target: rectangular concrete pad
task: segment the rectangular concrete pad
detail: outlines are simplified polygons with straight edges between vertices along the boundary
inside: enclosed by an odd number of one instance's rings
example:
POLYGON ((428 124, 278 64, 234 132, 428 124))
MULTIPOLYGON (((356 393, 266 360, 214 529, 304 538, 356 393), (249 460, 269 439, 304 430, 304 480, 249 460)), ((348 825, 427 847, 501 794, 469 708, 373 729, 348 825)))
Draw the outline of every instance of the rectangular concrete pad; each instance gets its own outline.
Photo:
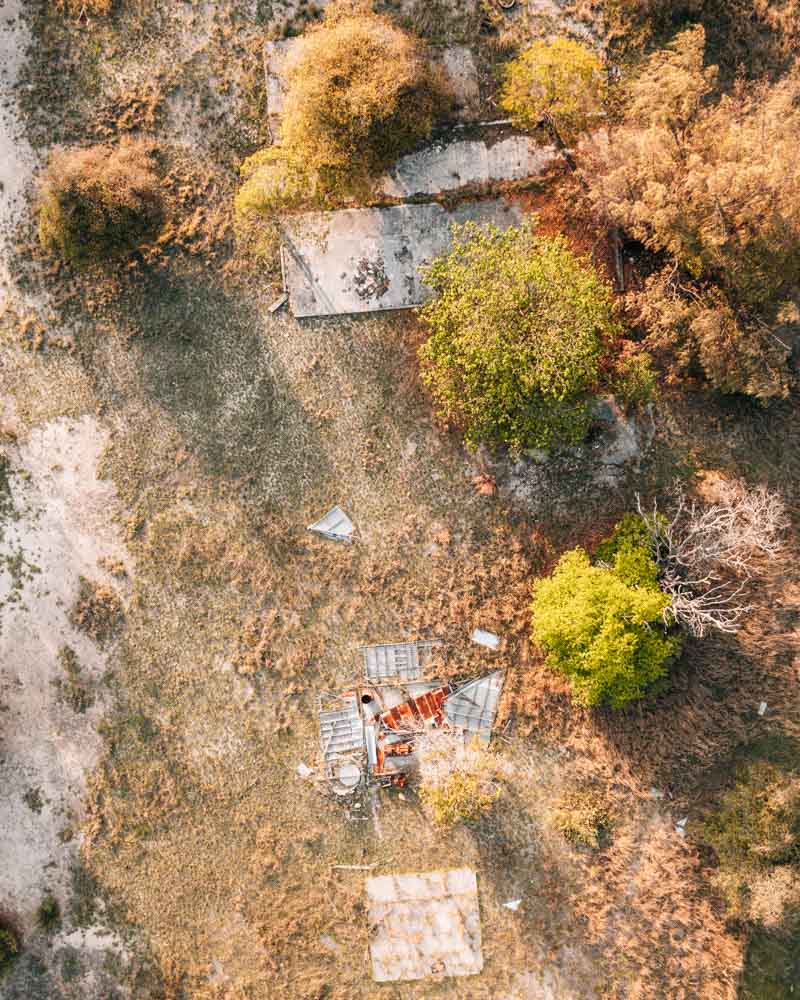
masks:
POLYGON ((438 204, 399 205, 380 209, 351 209, 328 213, 318 212, 282 217, 284 268, 292 312, 299 318, 349 314, 408 308, 424 303, 433 293, 421 280, 419 268, 449 249, 452 224, 473 221, 482 225, 492 223, 501 229, 520 224, 522 217, 520 209, 501 200, 464 203, 451 212, 438 204))
POLYGON ((445 143, 439 142, 399 159, 390 172, 380 180, 379 192, 386 197, 401 199, 423 194, 436 194, 472 185, 521 180, 538 175, 559 156, 553 145, 540 145, 529 136, 511 135, 491 144, 483 139, 463 140, 445 143))
POLYGON ((467 868, 418 874, 376 876, 366 880, 370 948, 374 979, 378 982, 421 979, 430 976, 461 976, 477 974, 483 969, 480 917, 475 873, 467 868))

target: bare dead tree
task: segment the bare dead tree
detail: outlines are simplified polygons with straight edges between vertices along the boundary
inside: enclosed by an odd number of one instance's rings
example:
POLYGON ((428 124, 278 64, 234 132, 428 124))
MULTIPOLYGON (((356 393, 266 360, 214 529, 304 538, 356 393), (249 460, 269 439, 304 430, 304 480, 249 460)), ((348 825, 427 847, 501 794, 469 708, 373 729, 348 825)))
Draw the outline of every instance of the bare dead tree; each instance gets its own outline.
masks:
POLYGON ((689 500, 680 484, 674 487, 668 515, 659 511, 655 502, 651 511, 645 511, 637 494, 637 508, 651 536, 654 555, 659 567, 659 585, 672 599, 665 613, 665 621, 681 623, 693 636, 702 637, 711 629, 729 633, 735 632, 752 607, 744 602, 745 586, 759 557, 774 555, 781 550, 788 522, 784 504, 779 496, 761 487, 750 491, 739 482, 721 486, 719 501, 708 506, 689 500))

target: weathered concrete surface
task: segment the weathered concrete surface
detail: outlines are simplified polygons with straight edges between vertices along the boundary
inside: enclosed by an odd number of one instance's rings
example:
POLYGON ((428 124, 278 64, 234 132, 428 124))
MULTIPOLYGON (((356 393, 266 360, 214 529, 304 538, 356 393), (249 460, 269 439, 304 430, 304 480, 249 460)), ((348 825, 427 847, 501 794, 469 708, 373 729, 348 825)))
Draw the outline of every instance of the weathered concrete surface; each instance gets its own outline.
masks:
POLYGON ((431 293, 421 280, 419 268, 449 248, 451 226, 469 221, 506 228, 521 221, 522 214, 519 208, 498 200, 462 204, 451 212, 437 204, 400 205, 381 209, 351 209, 328 213, 316 212, 284 217, 282 221, 285 275, 292 311, 299 318, 368 312, 414 307, 427 300, 431 293))
POLYGON ((0 312, 7 301, 10 285, 10 275, 8 271, 8 251, 13 241, 13 230, 25 210, 25 191, 36 163, 36 157, 26 138, 16 103, 15 86, 30 43, 30 34, 27 24, 23 19, 23 5, 21 0, 6 0, 0 6, 2 17, 0 24, 0 312))
POLYGON ((380 182, 379 193, 388 198, 404 198, 422 194, 436 194, 472 185, 479 185, 495 182, 521 180, 538 175, 559 156, 553 145, 540 146, 530 136, 512 135, 492 144, 482 139, 435 143, 418 152, 402 157, 380 182))
MULTIPOLYGON (((480 96, 477 69, 471 50, 465 45, 431 49, 434 60, 441 68, 446 82, 452 91, 454 100, 454 117, 460 121, 475 121, 480 115, 480 96)), ((303 40, 301 36, 282 40, 265 42, 263 53, 267 96, 267 111, 273 140, 279 137, 281 120, 284 110, 287 85, 287 75, 292 61, 297 58, 302 50, 303 40)))

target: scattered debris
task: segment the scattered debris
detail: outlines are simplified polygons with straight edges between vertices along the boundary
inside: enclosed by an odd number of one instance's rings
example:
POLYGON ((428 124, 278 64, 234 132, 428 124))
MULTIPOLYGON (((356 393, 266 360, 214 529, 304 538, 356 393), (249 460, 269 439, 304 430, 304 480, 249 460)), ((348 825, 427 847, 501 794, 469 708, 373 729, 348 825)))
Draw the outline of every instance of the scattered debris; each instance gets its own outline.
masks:
POLYGON ((298 775, 303 778, 307 778, 311 777, 314 773, 313 769, 307 766, 305 763, 301 762, 298 766, 296 770, 298 775))
POLYGON ((654 799, 664 799, 664 793, 656 788, 650 788, 650 797, 654 799))
POLYGON ((366 885, 373 979, 378 982, 421 979, 431 976, 461 976, 478 974, 483 968, 480 919, 475 872, 465 868, 420 874, 386 875, 367 878, 366 885))
POLYGON ((319 520, 311 525, 307 529, 335 541, 342 541, 351 543, 353 540, 354 526, 351 520, 337 504, 319 520))
POLYGON ((486 647, 496 651, 499 647, 500 643, 500 638, 491 632, 476 628, 472 633, 470 638, 475 643, 486 647))
POLYGON ((485 743, 490 741, 505 673, 499 670, 454 689, 450 683, 435 679, 423 680, 423 671, 440 639, 370 645, 361 648, 365 681, 350 690, 320 698, 320 744, 325 775, 337 795, 351 794, 358 786, 363 775, 381 785, 405 785, 408 775, 418 764, 417 750, 420 737, 433 730, 444 730, 477 736, 485 743))
POLYGON ((688 822, 688 817, 684 817, 676 823, 675 828, 676 831, 680 836, 685 837, 686 833, 686 825, 688 822))
POLYGON ((331 868, 337 870, 360 871, 368 871, 374 869, 378 863, 371 863, 373 864, 363 865, 337 864, 331 865, 331 868))
POLYGON ((758 711, 758 715, 763 716, 767 709, 767 703, 763 701, 759 704, 758 711))
POLYGON ((503 903, 502 906, 512 911, 516 911, 519 907, 521 905, 522 899, 514 899, 503 903))

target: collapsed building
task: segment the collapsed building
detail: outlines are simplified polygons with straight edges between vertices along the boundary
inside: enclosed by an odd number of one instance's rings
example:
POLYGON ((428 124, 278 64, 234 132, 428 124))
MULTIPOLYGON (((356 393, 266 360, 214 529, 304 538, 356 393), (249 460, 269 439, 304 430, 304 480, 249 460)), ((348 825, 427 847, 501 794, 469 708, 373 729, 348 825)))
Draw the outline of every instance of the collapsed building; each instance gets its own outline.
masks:
POLYGON ((351 688, 321 697, 319 709, 321 770, 336 794, 349 795, 363 782, 402 785, 417 765, 417 747, 421 736, 435 728, 460 733, 466 738, 489 742, 497 713, 505 673, 499 670, 457 686, 445 681, 425 678, 426 669, 433 659, 435 649, 444 644, 438 639, 362 646, 363 679, 351 688))

